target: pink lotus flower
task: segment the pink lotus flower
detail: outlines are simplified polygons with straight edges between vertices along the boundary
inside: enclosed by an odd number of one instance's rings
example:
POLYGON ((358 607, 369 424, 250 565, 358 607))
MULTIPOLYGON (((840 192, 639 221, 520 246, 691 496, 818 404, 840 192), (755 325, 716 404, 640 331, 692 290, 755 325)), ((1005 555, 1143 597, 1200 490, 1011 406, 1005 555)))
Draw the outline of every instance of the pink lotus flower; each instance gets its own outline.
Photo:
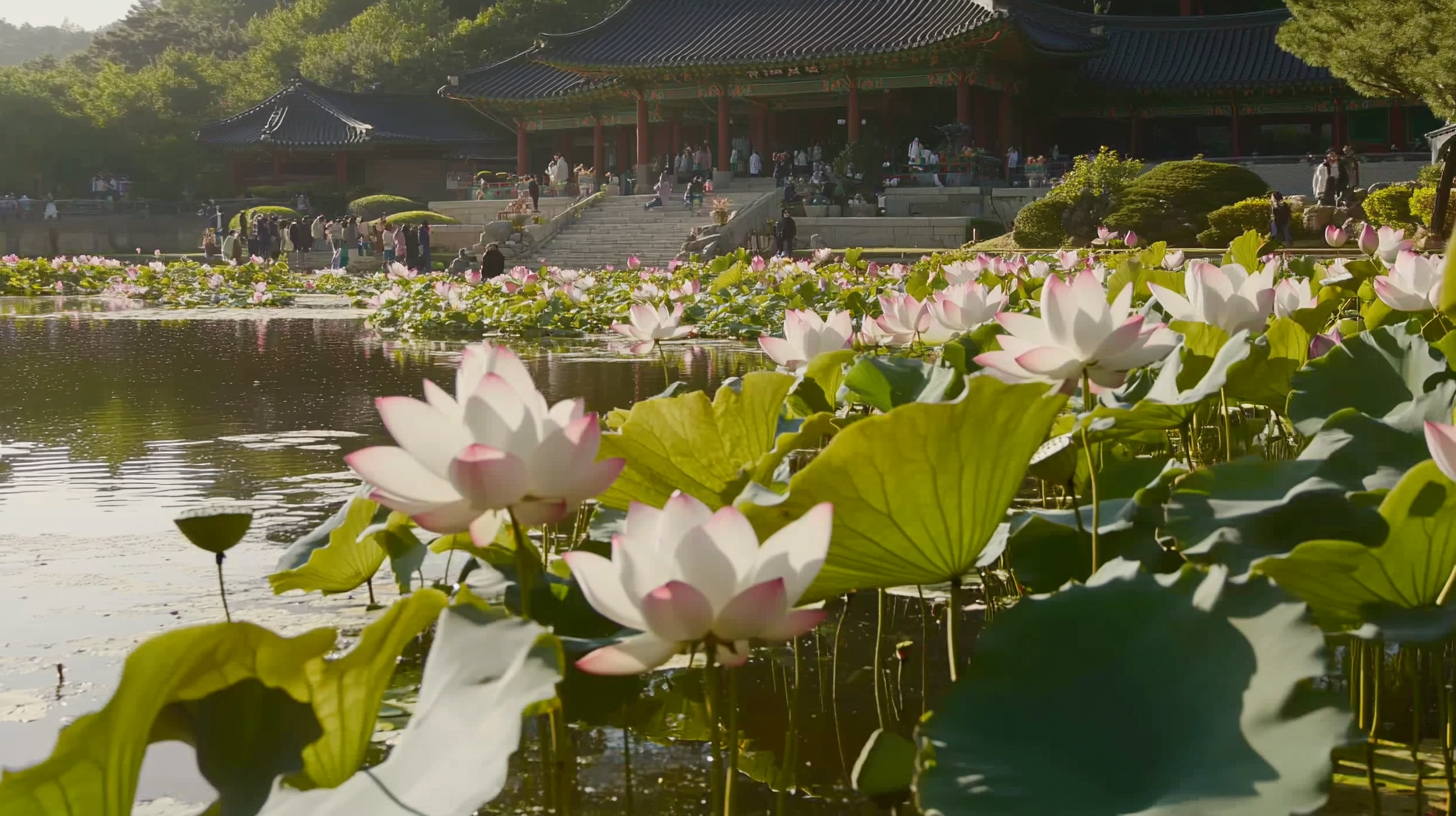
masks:
POLYGON ((1456 481, 1456 426, 1426 421, 1424 427, 1428 450, 1441 472, 1450 480, 1456 481))
POLYGON ((828 248, 823 248, 812 251, 812 257, 813 261, 816 265, 830 261, 833 256, 832 250, 828 248))
POLYGON ((1130 229, 1123 237, 1123 242, 1126 247, 1130 248, 1134 248, 1139 244, 1139 239, 1135 232, 1130 229))
POLYGON ((622 675, 646 672, 668 661, 673 655, 707 641, 717 643, 716 662, 735 667, 747 661, 752 640, 788 640, 812 631, 827 615, 823 609, 793 609, 821 569, 829 546, 833 507, 822 503, 760 544, 753 528, 739 510, 729 505, 714 513, 696 498, 676 492, 661 510, 637 502, 630 506, 623 533, 613 537, 611 560, 580 549, 563 556, 589 603, 606 618, 642 633, 589 653, 577 662, 577 667, 592 674, 622 675))
POLYGON ((1393 310, 1404 312, 1420 312, 1435 308, 1439 305, 1442 277, 1440 265, 1412 251, 1406 250, 1400 252, 1394 263, 1385 275, 1375 277, 1372 282, 1377 297, 1393 310))
POLYGON ((615 323, 611 325, 612 330, 636 341, 629 349, 630 353, 641 354, 648 352, 661 341, 680 339, 688 336, 695 330, 695 326, 681 324, 681 316, 684 308, 683 304, 678 304, 670 313, 664 305, 659 305, 654 309, 651 305, 639 303, 630 308, 630 324, 615 323))
POLYGON ((985 266, 977 260, 975 261, 957 261, 946 264, 942 267, 941 273, 948 285, 955 285, 977 281, 985 266))
POLYGON ((919 300, 908 294, 890 293, 879 296, 879 300, 883 314, 874 320, 886 334, 894 338, 891 344, 902 345, 912 342, 914 338, 928 330, 931 326, 932 318, 928 304, 919 300))
POLYGON ((1055 254, 1060 270, 1068 272, 1076 270, 1082 265, 1080 253, 1075 250, 1062 250, 1055 254))
POLYGON ((632 270, 636 270, 642 267, 642 263, 639 257, 631 254, 628 259, 628 268, 632 270))
POLYGON ((1162 263, 1163 268, 1170 271, 1175 271, 1181 268, 1185 261, 1185 255, 1183 251, 1179 250, 1176 250, 1165 253, 1162 263))
POLYGON ((224 276, 220 274, 213 274, 208 280, 209 288, 216 289, 222 286, 225 282, 224 276))
POLYGON ((1333 248, 1339 248, 1344 246, 1348 240, 1348 234, 1344 229, 1338 226, 1331 224, 1326 227, 1324 235, 1326 241, 1329 246, 1333 248))
POLYGON ((989 288, 977 283, 964 283, 934 293, 929 309, 935 321, 948 332, 967 332, 995 318, 1007 303, 1007 295, 998 287, 989 288))
POLYGON ((767 264, 763 257, 756 254, 750 262, 750 269, 756 273, 761 273, 767 269, 767 264))
POLYGON ((872 261, 867 264, 866 271, 866 276, 871 279, 877 279, 881 276, 880 265, 876 262, 872 261))
POLYGON ((62 280, 56 280, 53 287, 55 292, 59 293, 63 293, 65 290, 65 286, 62 280))
POLYGON ((1331 351, 1342 342, 1338 327, 1327 333, 1315 335, 1311 340, 1308 349, 1308 359, 1318 359, 1331 351))
POLYGON ((1146 325, 1142 316, 1130 314, 1132 286, 1125 286, 1109 305, 1106 292, 1091 272, 1082 272, 1069 284, 1056 277, 1049 278, 1043 290, 1041 317, 1003 311, 995 317, 1009 332, 1000 337, 1001 350, 981 354, 974 359, 983 366, 997 370, 1003 378, 1015 381, 1041 381, 1059 383, 1066 392, 1072 392, 1085 372, 1095 390, 1121 387, 1128 371, 1166 357, 1179 344, 1178 336, 1160 324, 1146 325))
POLYGON ((1094 245, 1102 246, 1107 245, 1116 240, 1120 237, 1119 233, 1110 230, 1103 226, 1097 228, 1098 237, 1091 242, 1094 245))
POLYGON ((1149 284, 1154 297, 1169 317, 1175 320, 1213 325, 1232 335, 1244 329, 1256 334, 1265 326, 1275 303, 1273 271, 1267 268, 1251 274, 1240 265, 1232 263, 1219 267, 1210 262, 1191 263, 1185 275, 1186 297, 1157 284, 1149 284))
POLYGON ((482 278, 482 274, 480 270, 472 269, 465 273, 464 279, 471 284, 477 284, 481 282, 482 278))
POLYGON ((431 383, 426 386, 427 403, 401 396, 377 399, 380 415, 399 447, 368 447, 345 458, 351 468, 375 488, 370 497, 389 508, 410 515, 422 528, 444 534, 470 531, 478 546, 488 545, 500 523, 499 511, 508 511, 523 525, 551 524, 573 514, 581 503, 607 489, 623 469, 624 459, 597 460, 601 429, 596 414, 586 414, 581 400, 568 400, 549 407, 518 359, 507 348, 476 346, 467 351, 453 398, 431 383))
POLYGON ((1310 280, 1286 278, 1275 287, 1274 294, 1274 314, 1278 317, 1290 317, 1298 310, 1313 308, 1317 305, 1317 301, 1311 293, 1310 280))
POLYGON ((1051 267, 1047 262, 1038 260, 1027 265, 1026 270, 1027 277, 1033 279, 1045 279, 1051 272, 1051 267))
POLYGON ((785 312, 784 338, 759 337, 759 345, 782 369, 792 373, 807 367, 808 363, 821 354, 849 348, 853 332, 852 320, 849 311, 832 311, 826 319, 821 319, 817 312, 810 310, 789 310, 785 312))
POLYGON ((680 287, 672 289, 669 294, 670 299, 677 300, 695 298, 701 291, 701 283, 699 279, 694 279, 684 282, 680 287))

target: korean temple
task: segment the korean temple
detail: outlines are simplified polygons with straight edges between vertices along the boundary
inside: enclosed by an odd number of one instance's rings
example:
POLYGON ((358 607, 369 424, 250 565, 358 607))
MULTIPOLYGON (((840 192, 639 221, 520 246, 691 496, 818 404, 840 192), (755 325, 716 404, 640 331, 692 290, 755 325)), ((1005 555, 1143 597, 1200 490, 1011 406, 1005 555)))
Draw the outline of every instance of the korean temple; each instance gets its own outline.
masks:
POLYGON ((905 147, 915 137, 935 150, 949 125, 983 154, 1001 156, 1014 145, 1022 156, 1085 153, 1105 144, 1146 159, 1302 155, 1349 143, 1363 152, 1420 150, 1424 133, 1441 126, 1423 105, 1359 96, 1334 76, 1280 49, 1274 37, 1290 13, 1285 9, 1221 15, 1196 14, 1204 5, 1183 0, 1179 16, 1093 15, 1028 0, 627 0, 616 11, 583 32, 543 36, 525 53, 448 78, 433 108, 417 97, 408 115, 365 94, 345 94, 300 81, 252 110, 203 129, 203 141, 243 150, 252 162, 235 166, 238 180, 290 177, 298 163, 334 160, 339 180, 390 178, 390 172, 370 169, 386 160, 447 163, 481 153, 475 166, 498 169, 502 159, 518 173, 541 172, 555 152, 601 173, 631 171, 692 144, 710 144, 718 170, 728 168, 734 145, 768 153, 819 143, 830 158, 846 143, 868 138, 883 144, 887 160, 905 162, 905 147))
POLYGON ((369 188, 424 200, 440 198, 450 179, 464 189, 472 184, 475 165, 512 163, 512 133, 466 106, 431 94, 353 93, 330 89, 297 77, 277 94, 231 118, 203 126, 198 135, 199 142, 226 149, 234 187, 239 192, 258 187, 307 187, 318 191, 369 188))

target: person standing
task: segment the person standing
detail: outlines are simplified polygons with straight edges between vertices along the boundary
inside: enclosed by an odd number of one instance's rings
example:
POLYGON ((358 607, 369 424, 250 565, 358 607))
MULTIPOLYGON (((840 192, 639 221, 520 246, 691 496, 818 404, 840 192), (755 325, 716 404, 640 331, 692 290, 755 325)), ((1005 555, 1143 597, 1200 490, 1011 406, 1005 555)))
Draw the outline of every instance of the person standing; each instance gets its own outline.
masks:
POLYGON ((292 264, 295 245, 296 230, 294 228, 294 224, 292 221, 281 224, 279 228, 280 242, 280 252, 282 256, 288 263, 292 264))
POLYGON ((761 176, 763 168, 762 163, 762 159, 758 151, 755 148, 750 154, 748 163, 750 176, 755 178, 761 176))
POLYGON ((1274 190, 1271 194, 1271 237, 1279 241, 1286 247, 1292 246, 1293 242, 1290 226, 1292 218, 1292 209, 1280 192, 1274 190))
POLYGON ((1007 183, 1012 184, 1016 175, 1020 161, 1020 153, 1014 145, 1007 149, 1006 163, 1007 183))
POLYGON ((229 230, 222 242, 221 249, 224 258, 235 263, 239 260, 238 234, 236 230, 229 230))
POLYGON ((414 225, 407 224, 402 227, 405 245, 405 264, 408 269, 420 271, 419 244, 418 235, 414 225))
POLYGON ((1361 186, 1360 160, 1352 145, 1346 144, 1340 157, 1342 184, 1341 193, 1348 194, 1361 186))
POLYGON ((310 232, 310 238, 306 252, 312 252, 323 248, 325 236, 325 217, 321 214, 313 220, 310 232))
POLYGON ((43 220, 49 221, 58 220, 58 209, 56 203, 51 195, 48 194, 43 214, 43 220))
POLYGON ((690 211, 695 215, 698 214, 702 206, 705 194, 705 183, 702 176, 695 176, 689 185, 685 195, 685 203, 690 211))
POLYGON ((1322 206, 1335 206, 1343 183, 1341 167, 1335 150, 1331 149, 1327 153, 1324 160, 1316 166, 1313 179, 1313 192, 1322 206))
POLYGON ((781 213, 781 217, 774 227, 775 246, 777 255, 785 257, 793 257, 796 234, 796 222, 792 217, 789 209, 785 208, 781 213))
POLYGON ((298 267, 302 267, 302 249, 304 245, 304 230, 299 220, 292 220, 287 224, 288 246, 290 253, 290 261, 298 267))
POLYGON ((417 231, 417 238, 419 245, 419 253, 422 271, 427 273, 433 271, 433 263, 431 251, 431 227, 427 224, 421 224, 417 231))
POLYGON ((381 238, 383 246, 382 253, 385 264, 396 262, 398 257, 398 236, 396 228, 392 226, 389 222, 385 221, 382 228, 381 238))
POLYGON ((776 187, 781 188, 785 186, 790 172, 789 159, 786 153, 780 153, 775 156, 774 178, 775 176, 776 187))
POLYGON ((527 190, 532 206, 532 212, 539 213, 540 185, 536 176, 532 175, 529 179, 527 190))
POLYGON ((338 262, 336 269, 347 270, 349 262, 349 246, 353 231, 352 222, 352 217, 345 217, 337 226, 334 242, 337 248, 338 262))
POLYGON ((496 242, 489 243, 482 258, 482 279, 491 279, 505 274, 505 259, 496 242))

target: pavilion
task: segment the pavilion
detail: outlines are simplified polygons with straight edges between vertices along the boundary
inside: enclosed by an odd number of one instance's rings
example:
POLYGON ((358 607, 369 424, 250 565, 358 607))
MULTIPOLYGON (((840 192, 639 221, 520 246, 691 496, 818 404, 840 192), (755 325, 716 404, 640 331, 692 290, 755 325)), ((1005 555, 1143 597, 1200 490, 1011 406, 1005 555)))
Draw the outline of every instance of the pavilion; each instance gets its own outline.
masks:
POLYGON ((201 127, 198 141, 226 149, 234 185, 238 193, 254 187, 310 188, 317 192, 372 188, 425 201, 442 198, 453 180, 462 190, 471 186, 476 166, 511 167, 511 133, 464 105, 427 94, 353 93, 330 89, 297 77, 275 95, 233 117, 201 127))
POLYGON ((1310 66, 1277 47, 1274 34, 1290 14, 1285 10, 1229 15, 1195 16, 1185 0, 1180 16, 1144 17, 1084 14, 1028 0, 626 0, 618 10, 591 28, 571 34, 543 35, 535 47, 500 62, 450 77, 440 95, 461 100, 516 132, 516 172, 540 172, 553 152, 581 164, 589 151, 596 172, 638 169, 689 144, 712 144, 718 169, 728 168, 734 144, 767 152, 821 143, 827 158, 865 133, 886 143, 889 158, 900 157, 911 138, 934 141, 936 127, 958 123, 982 151, 998 156, 1015 144, 1023 155, 1085 153, 1105 144, 1148 158, 1301 155, 1348 142, 1367 152, 1409 150, 1440 123, 1421 105, 1359 96, 1324 69, 1310 66))

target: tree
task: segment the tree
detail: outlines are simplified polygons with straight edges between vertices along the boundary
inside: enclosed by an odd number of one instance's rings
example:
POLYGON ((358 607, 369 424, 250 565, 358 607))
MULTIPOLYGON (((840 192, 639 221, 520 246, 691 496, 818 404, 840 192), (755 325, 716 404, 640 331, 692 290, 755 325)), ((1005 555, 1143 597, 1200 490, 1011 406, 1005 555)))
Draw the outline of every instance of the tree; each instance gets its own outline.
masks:
MULTIPOLYGON (((1294 16, 1277 35, 1280 46, 1311 65, 1324 66, 1362 95, 1423 101, 1435 114, 1450 121, 1456 114, 1456 16, 1447 0, 1285 0, 1294 16)), ((1456 169, 1456 153, 1447 142, 1432 224, 1444 224, 1446 206, 1456 169)))

